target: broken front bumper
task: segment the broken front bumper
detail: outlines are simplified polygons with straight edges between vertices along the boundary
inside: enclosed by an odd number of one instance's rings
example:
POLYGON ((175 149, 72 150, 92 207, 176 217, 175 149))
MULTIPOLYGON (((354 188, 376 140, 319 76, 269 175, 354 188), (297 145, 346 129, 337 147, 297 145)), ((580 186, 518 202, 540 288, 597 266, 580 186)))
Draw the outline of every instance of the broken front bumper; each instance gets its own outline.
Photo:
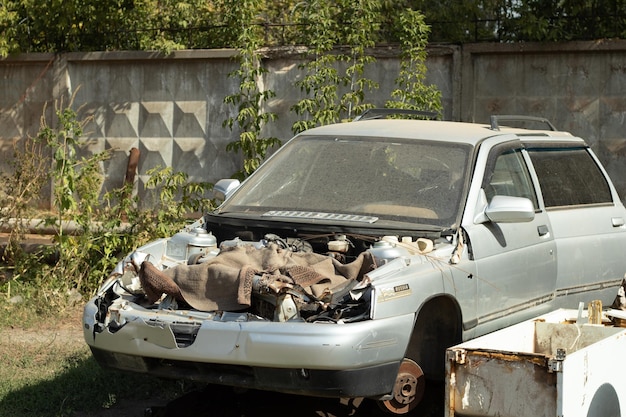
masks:
POLYGON ((207 313, 146 309, 130 302, 117 306, 108 311, 106 323, 98 322, 97 317, 101 317, 95 296, 85 307, 83 318, 85 339, 99 364, 107 367, 173 378, 183 378, 234 386, 319 396, 346 397, 376 397, 390 393, 393 389, 399 365, 404 355, 414 320, 413 314, 378 320, 370 320, 352 323, 335 323, 273 322, 257 319, 244 313, 207 313))

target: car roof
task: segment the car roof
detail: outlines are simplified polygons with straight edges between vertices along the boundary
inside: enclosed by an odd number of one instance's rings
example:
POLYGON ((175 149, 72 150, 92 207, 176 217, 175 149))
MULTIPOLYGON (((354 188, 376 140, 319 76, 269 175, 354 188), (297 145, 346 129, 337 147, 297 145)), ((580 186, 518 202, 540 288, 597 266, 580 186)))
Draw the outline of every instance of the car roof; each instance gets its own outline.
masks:
POLYGON ((432 140, 466 143, 475 146, 486 138, 501 136, 504 140, 510 140, 514 136, 522 137, 527 141, 530 137, 555 138, 566 138, 570 141, 579 139, 566 132, 547 130, 535 130, 516 128, 502 127, 498 130, 491 129, 490 125, 474 123, 430 120, 383 119, 374 119, 328 125, 310 129, 302 133, 302 135, 346 136, 356 136, 432 140))

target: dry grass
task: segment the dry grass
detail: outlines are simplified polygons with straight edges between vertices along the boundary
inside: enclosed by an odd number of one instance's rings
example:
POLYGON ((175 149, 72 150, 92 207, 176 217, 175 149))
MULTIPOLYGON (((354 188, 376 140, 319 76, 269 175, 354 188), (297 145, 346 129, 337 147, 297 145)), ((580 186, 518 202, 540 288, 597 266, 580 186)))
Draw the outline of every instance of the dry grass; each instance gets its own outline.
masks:
POLYGON ((121 417, 141 415, 140 410, 149 405, 157 405, 167 398, 173 398, 181 393, 183 387, 174 381, 165 381, 138 375, 128 375, 118 372, 104 370, 94 361, 88 348, 83 339, 80 320, 81 307, 73 307, 57 317, 29 321, 27 325, 4 326, 0 331, 0 416, 23 417, 55 417, 78 416, 82 417, 115 416, 121 417))

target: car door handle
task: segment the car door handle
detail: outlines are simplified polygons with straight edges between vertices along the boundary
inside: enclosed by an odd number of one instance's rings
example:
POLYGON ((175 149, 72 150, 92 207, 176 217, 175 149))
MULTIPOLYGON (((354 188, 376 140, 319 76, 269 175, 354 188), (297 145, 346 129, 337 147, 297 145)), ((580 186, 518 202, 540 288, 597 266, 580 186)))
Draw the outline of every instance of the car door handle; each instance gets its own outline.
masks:
POLYGON ((612 223, 613 227, 619 227, 624 226, 625 222, 623 218, 619 217, 613 217, 612 219, 612 223))
POLYGON ((540 225, 537 227, 538 235, 541 237, 548 235, 549 235, 549 229, 547 225, 540 225))

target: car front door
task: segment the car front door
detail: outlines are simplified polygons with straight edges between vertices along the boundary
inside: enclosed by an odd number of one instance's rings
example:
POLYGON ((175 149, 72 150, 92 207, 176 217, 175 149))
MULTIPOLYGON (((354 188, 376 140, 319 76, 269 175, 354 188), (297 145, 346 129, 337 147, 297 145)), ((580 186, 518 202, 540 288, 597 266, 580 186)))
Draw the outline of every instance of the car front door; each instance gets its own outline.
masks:
POLYGON ((488 332, 547 311, 554 296, 556 281, 556 246, 546 210, 540 205, 534 180, 528 168, 529 158, 519 141, 512 141, 489 148, 479 192, 469 193, 475 197, 475 201, 468 200, 468 205, 473 204, 476 208, 473 219, 465 219, 463 226, 467 237, 469 260, 475 264, 477 293, 476 316, 477 334, 488 332), (480 216, 486 205, 496 196, 521 197, 530 200, 534 209, 534 215, 530 221, 494 222, 480 216))

